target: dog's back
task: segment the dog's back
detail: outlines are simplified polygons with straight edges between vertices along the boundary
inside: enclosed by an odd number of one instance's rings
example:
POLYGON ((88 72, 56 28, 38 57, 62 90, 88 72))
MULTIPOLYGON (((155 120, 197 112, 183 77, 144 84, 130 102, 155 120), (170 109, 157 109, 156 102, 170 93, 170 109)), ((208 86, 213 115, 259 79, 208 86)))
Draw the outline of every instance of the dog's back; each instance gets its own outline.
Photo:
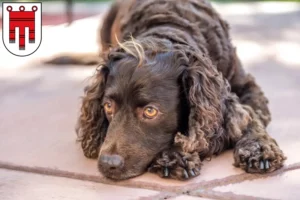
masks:
POLYGON ((228 31, 228 26, 226 22, 222 20, 216 11, 212 7, 209 1, 205 0, 129 0, 126 1, 117 0, 112 5, 104 18, 102 26, 99 30, 99 44, 101 51, 97 54, 86 56, 75 54, 60 55, 50 59, 47 63, 54 64, 81 64, 85 65, 92 64, 96 64, 101 61, 100 54, 107 51, 111 47, 115 46, 120 42, 130 39, 131 36, 138 39, 143 37, 152 36, 160 38, 165 38, 175 43, 185 44, 188 46, 197 50, 203 54, 208 55, 220 72, 229 80, 234 78, 235 69, 234 65, 239 64, 235 53, 235 49, 232 47, 228 31))
POLYGON ((121 41, 128 40, 132 36, 137 39, 142 37, 153 36, 160 38, 166 38, 175 43, 185 44, 195 49, 199 50, 210 57, 212 61, 225 76, 230 79, 233 74, 231 66, 235 56, 234 48, 232 46, 229 36, 227 23, 221 19, 217 12, 214 10, 209 2, 205 0, 167 0, 163 1, 159 0, 130 0, 128 1, 118 1, 112 6, 105 19, 101 33, 102 50, 105 51, 111 46, 117 45, 116 37, 121 41))

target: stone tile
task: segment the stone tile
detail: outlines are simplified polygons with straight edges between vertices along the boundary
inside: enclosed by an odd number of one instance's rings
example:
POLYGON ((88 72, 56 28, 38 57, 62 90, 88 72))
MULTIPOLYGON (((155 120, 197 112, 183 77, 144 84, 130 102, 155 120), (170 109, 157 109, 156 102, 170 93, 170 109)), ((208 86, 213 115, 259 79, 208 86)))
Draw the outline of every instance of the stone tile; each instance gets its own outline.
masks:
POLYGON ((75 180, 64 178, 55 177, 38 175, 29 173, 25 173, 0 169, 0 178, 1 182, 0 187, 0 195, 1 199, 10 200, 80 200, 84 199, 93 200, 103 199, 120 200, 118 199, 127 200, 138 199, 144 197, 152 196, 158 194, 158 192, 144 189, 135 189, 97 183, 82 181, 75 180))
MULTIPOLYGON (((4 162, 10 162, 19 165, 46 167, 76 172, 84 172, 88 174, 97 174, 95 161, 87 159, 83 156, 79 146, 76 142, 76 135, 74 129, 79 106, 79 97, 82 93, 83 84, 82 83, 83 79, 76 79, 71 73, 76 74, 76 69, 57 70, 49 69, 44 69, 40 71, 22 71, 28 79, 27 81, 22 75, 5 77, 0 79, 3 83, 0 90, 1 99, 0 102, 0 124, 1 136, 8 139, 0 141, 0 160, 4 162)), ((84 74, 84 70, 80 70, 78 73, 84 74)))
MULTIPOLYGON (((84 68, 78 69, 46 69, 42 66, 37 66, 41 70, 13 71, 7 77, 1 70, 0 77, 0 136, 6 140, 0 140, 0 162, 10 162, 16 165, 36 166, 90 175, 98 175, 95 161, 87 159, 83 156, 79 146, 75 141, 74 127, 79 106, 78 98, 82 93, 83 86, 82 82, 93 70, 84 68)), ((299 126, 300 114, 298 104, 300 98, 299 87, 300 69, 286 62, 277 60, 277 54, 282 53, 279 48, 277 53, 272 52, 259 57, 252 57, 244 66, 255 76, 270 100, 270 104, 273 115, 273 120, 269 128, 269 132, 278 142, 288 157, 287 164, 300 162, 300 157, 296 154, 299 146, 299 126)), ((96 31, 100 16, 77 21, 72 26, 66 29, 62 26, 44 28, 43 42, 39 50, 32 57, 50 56, 54 53, 66 51, 96 51, 96 31), (82 40, 77 40, 78 35, 71 34, 81 29, 82 40), (60 40, 54 43, 53 38, 60 40)), ((232 166, 232 153, 229 151, 205 163, 200 176, 187 182, 182 182, 163 179, 149 173, 131 180, 131 183, 151 185, 155 188, 187 185, 226 177, 244 172, 232 166)), ((268 35, 270 30, 276 29, 273 33, 280 34, 275 37, 276 41, 279 36, 282 41, 291 39, 277 30, 278 23, 268 23, 274 20, 267 16, 255 16, 255 22, 246 27, 237 21, 241 18, 235 16, 228 18, 233 30, 232 38, 239 38, 235 44, 238 48, 242 41, 249 41, 258 46, 257 37, 268 35), (260 21, 273 26, 262 29, 260 21)), ((9 54, 4 48, 0 48, 1 60, 0 67, 9 68, 27 62, 26 58, 18 58, 9 54)), ((286 31, 286 21, 294 21, 298 19, 297 13, 292 15, 276 15, 276 18, 286 19, 280 21, 280 30, 286 31)), ((263 52, 269 52, 275 45, 265 44, 260 47, 263 52)), ((245 55, 252 55, 248 48, 243 48, 248 51, 241 56, 241 61, 245 60, 245 55)), ((252 16, 246 16, 247 20, 252 20, 252 16)))
POLYGON ((275 177, 271 177, 263 179, 259 179, 250 181, 245 181, 241 183, 224 186, 215 188, 214 190, 220 192, 233 192, 234 194, 251 196, 259 198, 279 199, 298 200, 300 197, 300 169, 296 170, 287 172, 275 177))
POLYGON ((287 165, 291 164, 298 163, 300 162, 300 158, 298 152, 299 152, 300 140, 299 132, 300 128, 299 123, 300 117, 297 119, 292 119, 289 117, 285 120, 275 120, 271 123, 273 123, 270 127, 270 129, 269 129, 271 133, 275 133, 275 138, 283 151, 287 157, 287 159, 285 163, 287 165))

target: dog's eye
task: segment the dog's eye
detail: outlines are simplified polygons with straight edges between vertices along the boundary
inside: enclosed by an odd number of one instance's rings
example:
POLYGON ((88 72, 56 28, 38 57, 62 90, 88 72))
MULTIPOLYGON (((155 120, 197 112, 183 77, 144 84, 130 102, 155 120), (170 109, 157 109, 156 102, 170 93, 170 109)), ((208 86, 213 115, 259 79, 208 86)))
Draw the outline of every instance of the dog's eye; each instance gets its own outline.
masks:
POLYGON ((111 103, 105 103, 104 106, 105 112, 108 114, 112 114, 113 110, 112 105, 111 103))
POLYGON ((152 119, 153 118, 158 114, 158 110, 152 107, 146 107, 144 110, 143 115, 144 113, 144 117, 152 119))

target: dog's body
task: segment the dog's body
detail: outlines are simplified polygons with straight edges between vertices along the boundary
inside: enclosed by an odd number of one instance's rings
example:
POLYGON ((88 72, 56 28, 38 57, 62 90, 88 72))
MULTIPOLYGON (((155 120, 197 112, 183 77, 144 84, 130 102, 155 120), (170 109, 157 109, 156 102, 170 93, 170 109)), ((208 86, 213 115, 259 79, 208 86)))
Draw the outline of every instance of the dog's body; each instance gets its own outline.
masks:
POLYGON ((246 73, 243 69, 230 40, 227 23, 223 21, 206 0, 128 0, 115 2, 106 16, 100 32, 102 50, 104 62, 94 77, 94 81, 86 88, 77 129, 85 156, 92 158, 99 157, 99 169, 105 176, 115 179, 123 179, 139 175, 147 169, 162 176, 184 179, 198 175, 202 160, 234 146, 234 165, 250 172, 257 173, 270 172, 282 167, 285 158, 274 139, 269 136, 265 129, 271 119, 266 98, 252 76, 246 73))

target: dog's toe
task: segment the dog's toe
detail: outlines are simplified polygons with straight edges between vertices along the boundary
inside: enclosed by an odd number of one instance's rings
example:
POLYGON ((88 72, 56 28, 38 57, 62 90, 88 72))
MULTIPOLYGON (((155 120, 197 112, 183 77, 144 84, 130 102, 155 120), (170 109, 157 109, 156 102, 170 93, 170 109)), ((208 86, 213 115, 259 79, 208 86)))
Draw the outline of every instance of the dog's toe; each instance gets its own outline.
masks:
POLYGON ((199 157, 197 153, 194 155, 195 154, 190 154, 190 155, 186 153, 184 154, 177 152, 171 151, 167 151, 162 153, 163 156, 156 159, 153 162, 149 168, 148 171, 155 173, 164 178, 170 178, 182 180, 187 180, 194 177, 198 176, 200 174, 201 162, 199 157))

